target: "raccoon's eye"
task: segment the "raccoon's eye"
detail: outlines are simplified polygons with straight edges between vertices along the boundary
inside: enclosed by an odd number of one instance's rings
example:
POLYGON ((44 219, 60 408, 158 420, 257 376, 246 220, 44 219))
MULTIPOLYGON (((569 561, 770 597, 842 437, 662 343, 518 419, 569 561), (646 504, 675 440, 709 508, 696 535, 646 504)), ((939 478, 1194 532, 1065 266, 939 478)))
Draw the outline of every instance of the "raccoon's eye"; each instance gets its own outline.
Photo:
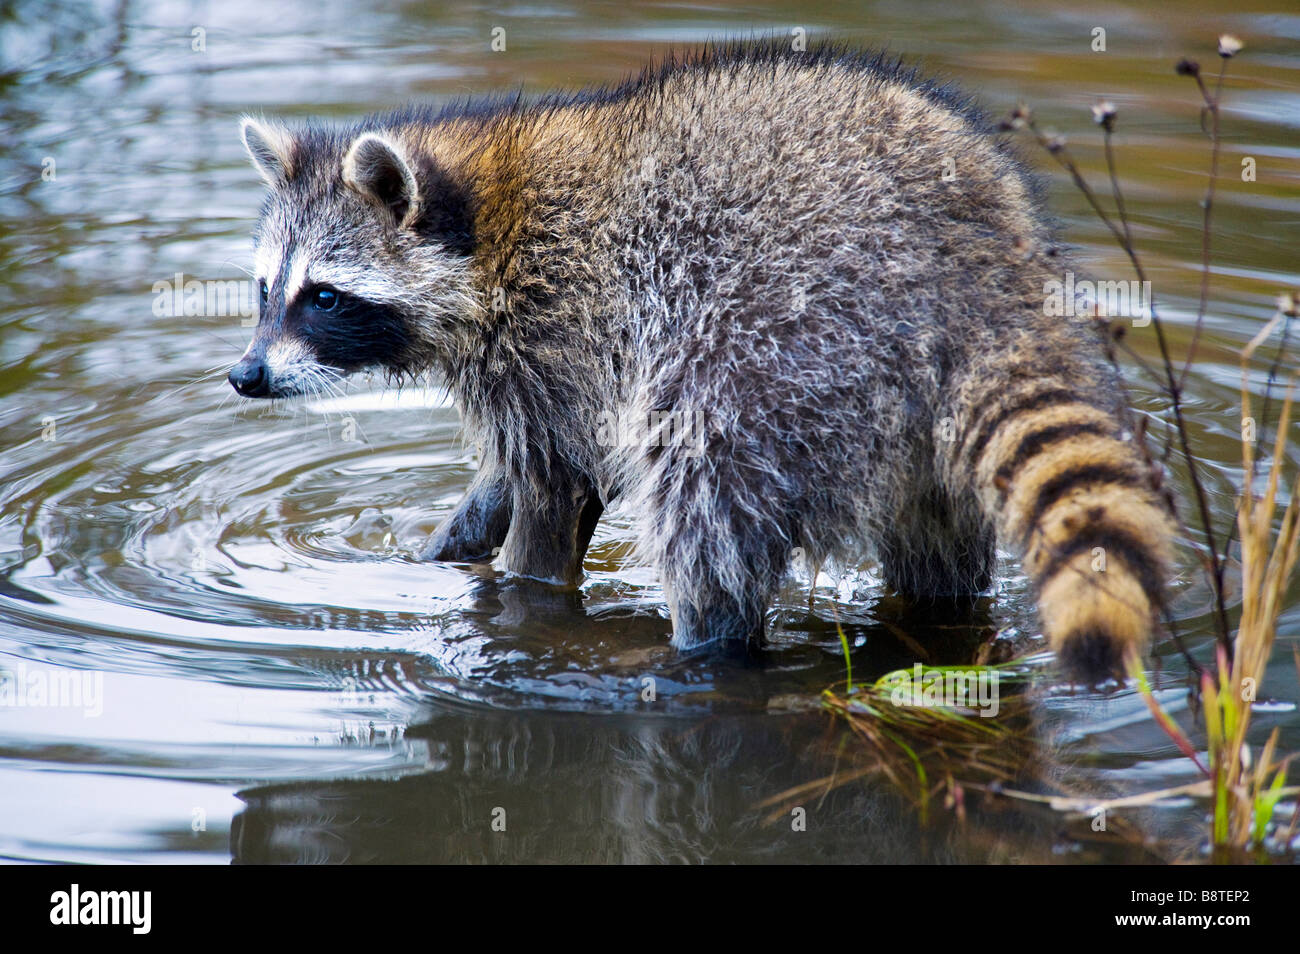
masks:
POLYGON ((316 309, 323 311, 329 311, 336 307, 338 303, 339 297, 338 293, 331 289, 327 288, 318 288, 313 295, 313 304, 316 309))
POLYGON ((269 289, 264 279, 259 282, 259 290, 261 302, 265 304, 269 301, 269 289))

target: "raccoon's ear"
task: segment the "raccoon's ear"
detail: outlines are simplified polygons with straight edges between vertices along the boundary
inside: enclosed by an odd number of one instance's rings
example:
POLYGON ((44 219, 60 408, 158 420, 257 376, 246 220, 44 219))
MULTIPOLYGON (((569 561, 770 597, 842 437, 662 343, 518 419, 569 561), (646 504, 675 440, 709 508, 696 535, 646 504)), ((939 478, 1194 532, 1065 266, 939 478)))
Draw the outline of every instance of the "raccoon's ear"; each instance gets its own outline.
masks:
POLYGON ((400 146, 392 140, 375 133, 365 133, 354 140, 343 161, 343 178, 345 183, 363 196, 389 211, 399 226, 407 226, 418 216, 420 201, 418 181, 400 146))
POLYGON ((254 166, 265 181, 273 187, 278 188, 286 183, 293 174, 292 158, 294 143, 291 133, 285 128, 277 124, 263 122, 247 116, 241 120, 241 134, 244 145, 254 166))

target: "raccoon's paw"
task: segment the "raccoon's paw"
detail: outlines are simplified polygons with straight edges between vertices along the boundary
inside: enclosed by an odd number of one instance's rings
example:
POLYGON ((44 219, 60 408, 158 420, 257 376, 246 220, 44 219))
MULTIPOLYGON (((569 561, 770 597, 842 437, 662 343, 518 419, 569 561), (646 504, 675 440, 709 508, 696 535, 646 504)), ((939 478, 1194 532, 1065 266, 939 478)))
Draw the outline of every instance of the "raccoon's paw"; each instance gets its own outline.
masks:
POLYGON ((421 560, 435 562, 472 563, 483 563, 490 562, 499 548, 492 545, 476 534, 463 534, 458 527, 449 522, 437 528, 432 535, 421 554, 421 560))
POLYGON ((669 602, 673 625, 672 646, 681 652, 744 657, 762 647, 764 631, 762 614, 747 613, 734 603, 726 602, 700 608, 670 595, 669 602))
POLYGON ((498 472, 481 471, 459 504, 435 529, 421 555, 422 560, 469 563, 490 562, 505 540, 511 523, 512 507, 507 483, 498 472))

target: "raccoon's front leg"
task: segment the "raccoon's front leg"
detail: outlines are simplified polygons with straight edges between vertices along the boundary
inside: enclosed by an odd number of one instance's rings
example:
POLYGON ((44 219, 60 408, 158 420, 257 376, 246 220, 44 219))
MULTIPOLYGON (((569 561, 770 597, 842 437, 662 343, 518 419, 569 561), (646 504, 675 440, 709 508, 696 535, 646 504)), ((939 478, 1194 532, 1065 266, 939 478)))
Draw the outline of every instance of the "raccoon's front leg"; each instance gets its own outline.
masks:
POLYGON ((504 572, 564 585, 575 585, 581 577, 583 558, 603 508, 601 498, 588 483, 576 481, 559 481, 542 496, 517 485, 513 492, 510 528, 501 546, 498 565, 504 572))
POLYGON ((512 508, 512 495, 507 475, 504 471, 485 464, 471 483, 465 495, 450 515, 436 528, 422 556, 426 561, 473 562, 490 560, 497 548, 503 545, 510 527, 512 508))

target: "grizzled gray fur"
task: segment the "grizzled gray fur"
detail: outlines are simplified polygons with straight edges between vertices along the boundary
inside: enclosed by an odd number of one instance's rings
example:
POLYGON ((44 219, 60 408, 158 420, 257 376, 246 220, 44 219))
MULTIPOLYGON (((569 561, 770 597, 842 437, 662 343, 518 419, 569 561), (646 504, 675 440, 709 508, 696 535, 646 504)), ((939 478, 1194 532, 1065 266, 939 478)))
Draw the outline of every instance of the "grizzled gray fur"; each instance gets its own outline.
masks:
POLYGON ((1149 640, 1166 572, 1168 519, 1128 430, 1118 380, 1093 323, 1047 316, 1043 289, 1066 270, 1022 167, 976 112, 953 94, 879 58, 829 46, 802 52, 754 44, 710 48, 660 64, 616 89, 379 115, 347 129, 244 121, 245 145, 271 189, 257 232, 257 271, 267 290, 255 340, 230 377, 242 394, 273 397, 302 393, 349 371, 378 366, 398 376, 436 369, 454 392, 482 464, 463 501, 436 531, 425 556, 455 562, 495 558, 502 571, 573 585, 602 508, 620 498, 639 522, 640 552, 662 575, 676 646, 753 645, 796 546, 814 563, 876 556, 892 586, 917 598, 969 595, 989 586, 996 544, 1019 555, 1037 586, 1044 628, 1074 674, 1091 679, 1114 673, 1149 640), (610 421, 650 423, 645 433, 610 428, 610 421), (1097 547, 1111 555, 1103 572, 1095 570, 1097 547))

